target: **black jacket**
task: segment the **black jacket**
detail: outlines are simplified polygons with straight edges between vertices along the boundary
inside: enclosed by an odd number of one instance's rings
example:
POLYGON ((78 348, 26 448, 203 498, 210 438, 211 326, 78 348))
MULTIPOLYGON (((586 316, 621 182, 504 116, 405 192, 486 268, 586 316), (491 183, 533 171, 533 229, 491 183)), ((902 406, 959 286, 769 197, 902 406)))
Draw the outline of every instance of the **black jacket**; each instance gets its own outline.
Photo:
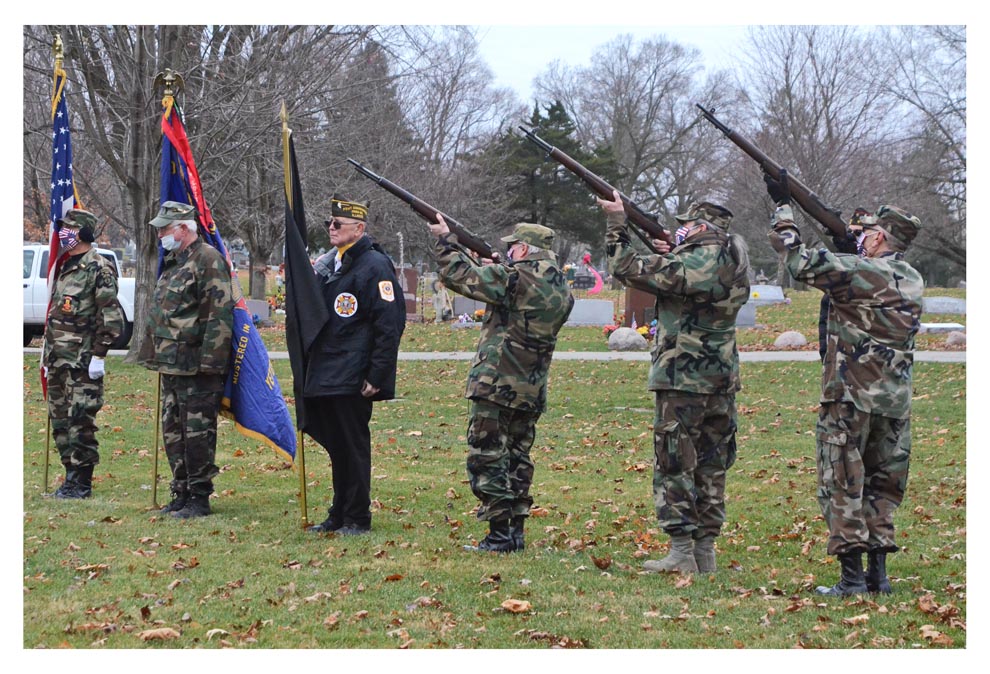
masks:
POLYGON ((312 347, 304 388, 304 396, 359 395, 364 380, 381 390, 371 399, 384 400, 394 398, 398 349, 406 318, 404 296, 390 258, 366 234, 345 251, 340 270, 332 273, 333 261, 328 266, 329 275, 321 275, 323 294, 329 310, 329 321, 312 347))

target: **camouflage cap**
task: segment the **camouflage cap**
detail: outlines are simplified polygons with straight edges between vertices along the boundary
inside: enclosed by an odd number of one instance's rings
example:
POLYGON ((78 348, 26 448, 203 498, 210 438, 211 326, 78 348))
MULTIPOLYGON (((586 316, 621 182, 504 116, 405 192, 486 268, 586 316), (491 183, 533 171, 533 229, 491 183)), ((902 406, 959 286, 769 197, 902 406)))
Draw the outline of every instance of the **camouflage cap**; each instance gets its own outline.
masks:
POLYGON ((705 202, 693 202, 686 212, 675 216, 676 220, 684 223, 696 220, 702 220, 725 230, 727 230, 733 215, 727 208, 711 202, 703 201, 705 202))
POLYGON ((866 209, 860 207, 855 209, 855 210, 851 216, 848 224, 853 227, 861 227, 876 224, 877 218, 866 209))
POLYGON ((538 224, 526 223, 518 223, 514 228, 512 234, 501 238, 502 241, 510 245, 516 242, 520 242, 548 250, 552 247, 555 235, 554 230, 538 224))
POLYGON ((921 227, 921 222, 919 218, 896 206, 885 205, 878 208, 875 215, 876 219, 875 224, 870 224, 865 226, 879 228, 889 235, 889 242, 892 247, 904 251, 911 244, 921 227))
POLYGON ((166 201, 162 203, 158 213, 149 223, 152 227, 159 228, 165 227, 179 221, 195 220, 196 210, 194 206, 180 202, 172 201, 166 201))
POLYGON ((77 229, 88 226, 93 229, 97 222, 97 218, 93 213, 80 209, 71 209, 63 215, 64 216, 56 221, 58 225, 77 229))

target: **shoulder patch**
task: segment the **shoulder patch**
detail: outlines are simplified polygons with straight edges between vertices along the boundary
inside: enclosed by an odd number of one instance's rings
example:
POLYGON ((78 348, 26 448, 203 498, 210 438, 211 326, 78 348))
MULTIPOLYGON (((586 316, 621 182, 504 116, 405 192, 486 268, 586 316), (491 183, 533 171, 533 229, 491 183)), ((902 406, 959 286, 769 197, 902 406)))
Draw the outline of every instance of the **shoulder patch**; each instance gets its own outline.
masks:
POLYGON ((385 301, 391 302, 395 300, 394 290, 391 281, 386 280, 384 281, 380 281, 378 285, 379 287, 380 297, 385 301))

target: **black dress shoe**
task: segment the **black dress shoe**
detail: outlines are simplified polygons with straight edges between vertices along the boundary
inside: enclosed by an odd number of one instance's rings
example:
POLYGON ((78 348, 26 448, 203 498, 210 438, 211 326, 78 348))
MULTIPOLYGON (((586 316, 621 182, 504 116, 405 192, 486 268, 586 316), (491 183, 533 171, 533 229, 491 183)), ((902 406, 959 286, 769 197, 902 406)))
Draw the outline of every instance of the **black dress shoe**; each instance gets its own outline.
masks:
POLYGON ((338 535, 361 535, 370 533, 372 527, 353 524, 346 524, 335 531, 338 535))
POLYGON ((343 524, 331 518, 328 518, 320 524, 313 525, 306 528, 306 532, 319 533, 326 533, 338 531, 343 525, 343 524))

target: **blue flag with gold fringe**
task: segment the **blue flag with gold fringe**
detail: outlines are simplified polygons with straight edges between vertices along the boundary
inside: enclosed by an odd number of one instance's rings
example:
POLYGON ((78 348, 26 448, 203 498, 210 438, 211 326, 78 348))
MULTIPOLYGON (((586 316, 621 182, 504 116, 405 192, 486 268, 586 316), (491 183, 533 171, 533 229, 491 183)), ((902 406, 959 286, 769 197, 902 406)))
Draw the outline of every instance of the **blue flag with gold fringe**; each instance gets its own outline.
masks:
MULTIPOLYGON (((288 459, 295 460, 296 438, 289 412, 263 342, 255 326, 237 280, 232 283, 234 296, 232 360, 225 387, 221 412, 234 420, 237 430, 246 436, 263 440, 288 459)), ((200 235, 220 252, 232 268, 230 257, 207 205, 178 107, 171 96, 165 96, 162 120, 161 202, 172 200, 194 205, 197 209, 200 235)))

